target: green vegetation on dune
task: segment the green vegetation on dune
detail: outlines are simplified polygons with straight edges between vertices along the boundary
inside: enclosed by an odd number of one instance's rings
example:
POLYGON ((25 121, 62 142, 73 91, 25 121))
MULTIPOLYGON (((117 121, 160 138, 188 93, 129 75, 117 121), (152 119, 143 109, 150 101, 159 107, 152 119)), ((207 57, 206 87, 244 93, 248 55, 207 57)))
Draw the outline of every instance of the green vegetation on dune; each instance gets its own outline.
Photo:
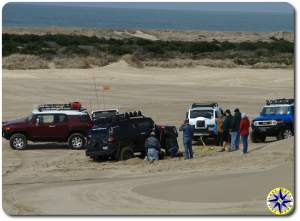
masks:
POLYGON ((196 60, 203 59, 230 59, 237 65, 253 65, 261 62, 282 64, 287 65, 292 65, 294 57, 294 42, 290 42, 282 39, 272 39, 268 42, 259 41, 257 42, 222 42, 215 40, 210 42, 204 41, 196 41, 192 42, 180 41, 153 41, 140 38, 118 39, 109 39, 76 35, 51 34, 41 35, 29 35, 3 34, 3 56, 6 57, 15 54, 35 55, 49 60, 59 57, 66 58, 75 57, 86 57, 88 56, 96 58, 106 56, 110 56, 111 61, 117 60, 122 56, 126 54, 132 54, 142 62, 151 60, 162 61, 175 58, 196 60))

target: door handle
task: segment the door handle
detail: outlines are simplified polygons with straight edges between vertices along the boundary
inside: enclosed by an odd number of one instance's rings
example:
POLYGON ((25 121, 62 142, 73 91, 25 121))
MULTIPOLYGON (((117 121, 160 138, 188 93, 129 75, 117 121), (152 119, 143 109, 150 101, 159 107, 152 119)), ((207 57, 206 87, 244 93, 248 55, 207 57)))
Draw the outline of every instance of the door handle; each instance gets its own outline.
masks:
POLYGON ((53 128, 57 126, 54 125, 49 125, 49 127, 53 128))
POLYGON ((143 135, 147 134, 144 132, 139 133, 142 135, 143 135))

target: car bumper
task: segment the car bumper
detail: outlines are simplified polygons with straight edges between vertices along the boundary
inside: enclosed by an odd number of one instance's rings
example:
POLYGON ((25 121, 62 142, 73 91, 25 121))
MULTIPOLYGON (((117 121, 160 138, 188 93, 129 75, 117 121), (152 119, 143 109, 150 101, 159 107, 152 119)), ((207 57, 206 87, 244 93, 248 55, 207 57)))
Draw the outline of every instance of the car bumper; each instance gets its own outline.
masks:
POLYGON ((2 137, 8 140, 9 140, 9 134, 3 131, 5 130, 2 130, 2 131, 2 137))
POLYGON ((86 156, 93 157, 108 156, 115 152, 115 151, 112 146, 107 145, 101 146, 96 146, 92 144, 88 144, 87 147, 86 152, 86 156))
POLYGON ((252 127, 252 129, 253 133, 262 135, 267 136, 277 136, 279 132, 285 128, 284 126, 262 126, 258 127, 252 127))
POLYGON ((197 127, 194 131, 194 137, 205 136, 213 136, 214 132, 213 134, 213 130, 209 130, 208 128, 201 129, 197 129, 197 127))

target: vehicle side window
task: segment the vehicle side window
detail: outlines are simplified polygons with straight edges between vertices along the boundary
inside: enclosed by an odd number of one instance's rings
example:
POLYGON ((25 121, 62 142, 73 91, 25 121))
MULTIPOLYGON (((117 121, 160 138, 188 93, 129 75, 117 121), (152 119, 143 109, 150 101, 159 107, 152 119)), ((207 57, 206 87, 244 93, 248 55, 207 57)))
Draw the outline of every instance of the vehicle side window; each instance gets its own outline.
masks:
POLYGON ((141 132, 142 131, 147 131, 152 128, 153 128, 153 126, 152 122, 148 121, 139 121, 135 123, 137 124, 137 125, 141 132))
POLYGON ((219 118, 220 116, 220 112, 221 111, 217 110, 215 112, 215 118, 219 118))
POLYGON ((81 115, 80 117, 80 121, 84 123, 90 122, 89 121, 89 116, 87 115, 81 115))
POLYGON ((49 124, 54 122, 54 115, 40 115, 36 118, 38 119, 38 123, 41 124, 49 124))
POLYGON ((66 122, 67 118, 68 117, 64 114, 59 114, 55 116, 55 122, 57 123, 61 123, 66 122))
POLYGON ((294 106, 291 106, 290 109, 290 114, 294 114, 294 106))

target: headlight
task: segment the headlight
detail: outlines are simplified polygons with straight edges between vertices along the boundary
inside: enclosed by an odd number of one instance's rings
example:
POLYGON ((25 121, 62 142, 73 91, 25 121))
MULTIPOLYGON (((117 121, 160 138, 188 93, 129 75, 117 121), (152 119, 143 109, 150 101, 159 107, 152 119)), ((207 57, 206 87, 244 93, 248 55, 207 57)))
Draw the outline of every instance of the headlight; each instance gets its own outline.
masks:
POLYGON ((253 124, 255 126, 259 126, 259 125, 258 121, 254 121, 253 124))
POLYGON ((277 125, 277 121, 276 120, 272 120, 271 123, 273 125, 277 125))

